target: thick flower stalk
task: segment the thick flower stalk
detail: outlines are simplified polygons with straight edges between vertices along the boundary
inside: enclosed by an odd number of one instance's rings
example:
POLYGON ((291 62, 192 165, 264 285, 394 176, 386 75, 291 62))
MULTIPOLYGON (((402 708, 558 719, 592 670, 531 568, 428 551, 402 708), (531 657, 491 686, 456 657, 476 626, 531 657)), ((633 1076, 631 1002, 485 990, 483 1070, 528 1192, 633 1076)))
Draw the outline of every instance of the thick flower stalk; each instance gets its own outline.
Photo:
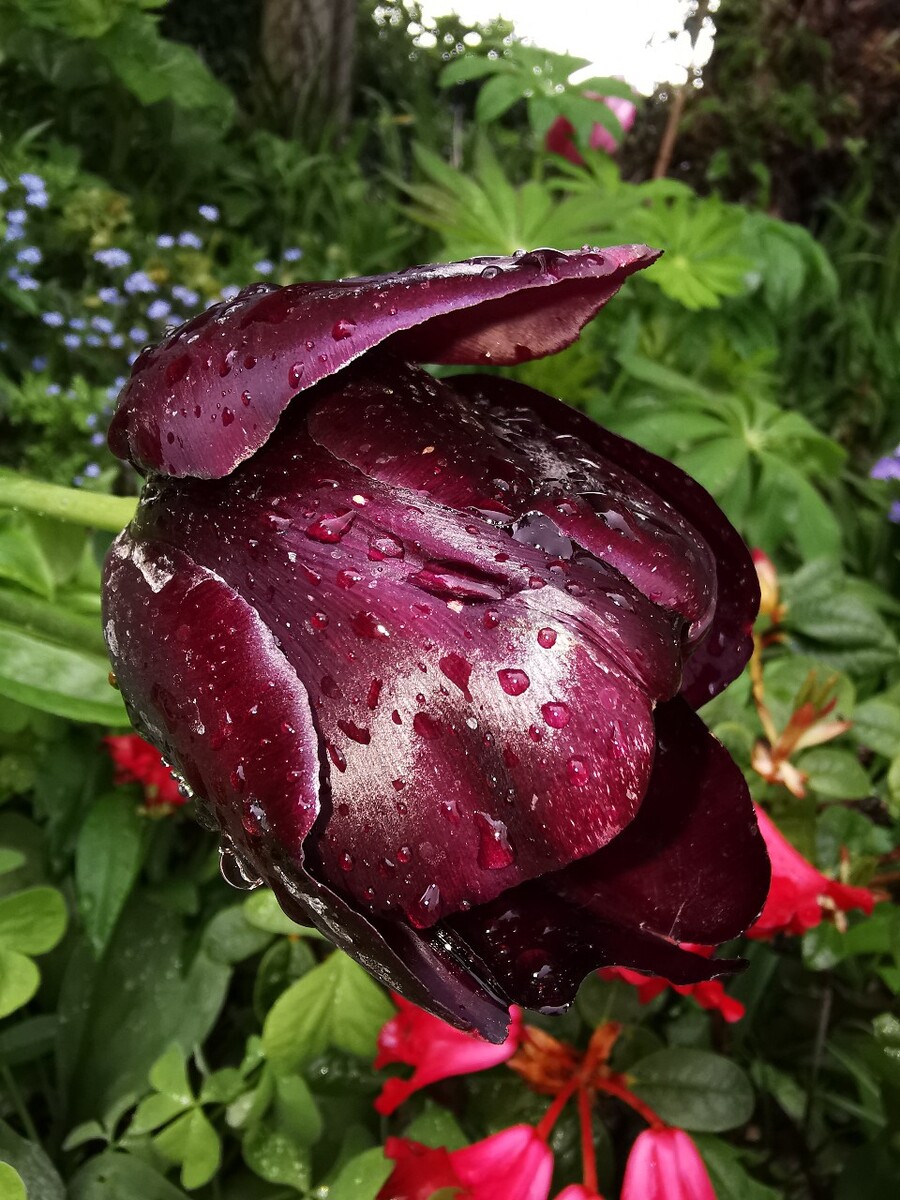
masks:
POLYGON ((759 594, 750 554, 708 494, 674 466, 599 428, 554 398, 500 377, 471 374, 436 380, 413 362, 508 366, 568 346, 626 279, 657 256, 644 246, 626 246, 415 268, 397 275, 277 288, 260 285, 194 320, 138 359, 111 426, 110 445, 148 476, 138 515, 112 546, 105 569, 104 626, 119 686, 137 727, 173 764, 221 832, 232 876, 266 880, 290 914, 314 924, 400 994, 455 1025, 504 1041, 511 1003, 552 1011, 567 1006, 587 971, 614 963, 688 985, 730 967, 679 948, 680 941, 716 944, 738 934, 758 914, 767 890, 768 864, 743 777, 693 710, 728 684, 747 662, 759 594))

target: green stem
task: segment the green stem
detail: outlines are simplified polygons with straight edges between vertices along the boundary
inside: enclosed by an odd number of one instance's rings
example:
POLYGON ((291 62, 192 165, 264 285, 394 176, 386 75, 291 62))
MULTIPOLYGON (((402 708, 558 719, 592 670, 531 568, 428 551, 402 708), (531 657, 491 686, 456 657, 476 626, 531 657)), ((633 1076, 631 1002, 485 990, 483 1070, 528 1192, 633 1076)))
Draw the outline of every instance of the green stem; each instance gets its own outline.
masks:
POLYGON ((113 496, 81 489, 72 489, 30 478, 10 470, 0 469, 0 506, 22 510, 80 525, 116 533, 120 531, 134 516, 137 498, 113 496))
POLYGON ((5 1064, 2 1068, 2 1078, 28 1138, 40 1148, 41 1141, 18 1087, 12 1072, 5 1064))

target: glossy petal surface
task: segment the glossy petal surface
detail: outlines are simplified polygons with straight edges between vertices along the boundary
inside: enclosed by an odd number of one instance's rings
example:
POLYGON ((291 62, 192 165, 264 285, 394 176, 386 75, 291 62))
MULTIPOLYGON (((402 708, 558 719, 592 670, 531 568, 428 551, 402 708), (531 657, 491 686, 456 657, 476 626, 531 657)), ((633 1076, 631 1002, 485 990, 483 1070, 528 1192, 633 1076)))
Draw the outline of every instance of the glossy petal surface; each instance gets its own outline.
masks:
MULTIPOLYGON (((505 393, 503 401, 510 408, 518 404, 529 407, 552 429, 572 434, 632 476, 668 504, 698 533, 710 550, 716 563, 715 608, 711 621, 693 630, 696 644, 685 664, 682 694, 695 709, 712 698, 739 675, 752 653, 751 631, 759 606, 759 585, 751 555, 745 543, 707 491, 675 465, 593 423, 588 417, 548 396, 513 381, 491 381, 491 396, 499 398, 501 385, 505 393)), ((452 380, 454 388, 465 394, 478 393, 485 385, 479 376, 467 376, 452 380)), ((666 606, 673 601, 661 592, 657 601, 666 606)))
POLYGON ((143 470, 157 470, 173 476, 223 477, 266 442, 291 398, 387 341, 396 355, 411 361, 468 364, 521 362, 558 351, 576 339, 582 327, 613 296, 628 275, 652 263, 660 252, 635 245, 567 253, 543 249, 511 258, 489 258, 411 268, 399 274, 279 287, 262 284, 249 288, 232 301, 216 305, 138 357, 110 428, 110 449, 143 470))
POLYGON ((571 1002, 584 976, 592 969, 608 964, 659 975, 680 986, 695 983, 736 968, 736 964, 711 960, 678 947, 677 942, 720 942, 738 935, 750 924, 763 903, 769 880, 768 862, 744 780, 733 760, 683 701, 673 701, 657 709, 658 750, 651 782, 637 819, 605 849, 559 872, 510 891, 495 902, 445 922, 491 970, 493 983, 510 1001, 534 1008, 557 1009, 571 1002))

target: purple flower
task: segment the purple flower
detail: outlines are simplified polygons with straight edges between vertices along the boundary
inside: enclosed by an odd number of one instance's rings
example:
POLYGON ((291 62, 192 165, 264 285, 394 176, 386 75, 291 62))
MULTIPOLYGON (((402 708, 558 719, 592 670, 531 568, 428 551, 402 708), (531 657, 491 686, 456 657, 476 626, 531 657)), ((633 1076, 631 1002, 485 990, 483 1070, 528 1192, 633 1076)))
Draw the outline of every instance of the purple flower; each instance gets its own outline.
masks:
POLYGON ((157 291, 157 286, 145 271, 136 271, 131 274, 124 280, 123 287, 126 292, 131 295, 146 293, 151 293, 157 291))
POLYGON ((84 339, 85 345, 92 348, 96 348, 102 345, 103 341, 101 337, 94 333, 88 333, 84 339))
POLYGON ((110 348, 119 349, 123 347, 125 343, 124 335, 115 332, 114 334, 110 335, 108 341, 110 348))
POLYGON ((146 313, 148 319, 152 321, 158 321, 163 319, 168 315, 171 310, 171 305, 166 301, 162 299, 155 299, 148 307, 146 313))
POLYGON ((278 288, 257 284, 142 355, 110 426, 110 447, 145 473, 152 498, 112 547, 105 566, 104 621, 116 674, 132 718, 175 766, 221 829, 226 876, 266 879, 295 918, 313 923, 397 991, 444 1019, 502 1041, 512 1002, 551 1011, 568 1004, 588 971, 614 962, 686 985, 732 967, 687 951, 677 943, 717 944, 742 932, 762 907, 770 874, 743 774, 693 711, 742 671, 760 596, 750 553, 707 492, 671 464, 608 432, 554 398, 504 378, 468 373, 438 380, 414 364, 507 365, 560 351, 655 251, 635 245, 569 253, 550 251, 413 269, 396 275, 278 288))
POLYGON ((99 464, 91 462, 87 464, 84 470, 84 475, 89 478, 96 478, 102 473, 99 464))
POLYGON ((203 244, 201 238, 193 232, 187 231, 180 233, 177 240, 179 247, 201 250, 203 244))
POLYGON ((8 243, 23 239, 25 236, 25 230, 19 225, 9 224, 6 228, 4 234, 4 241, 8 243))
POLYGON ((65 325, 65 318, 62 313, 54 311, 42 313, 41 319, 44 324, 52 328, 57 328, 65 325))
POLYGON ((900 524, 900 501, 893 501, 889 509, 888 518, 892 523, 900 524))
POLYGON ((128 336, 131 341, 137 344, 141 344, 146 343, 149 335, 147 329, 140 327, 134 327, 128 331, 128 336))
POLYGON ((98 417, 96 413, 89 413, 85 418, 85 423, 88 428, 94 428, 97 423, 98 417))
POLYGON ((45 391, 48 396, 55 396, 60 394, 61 388, 59 384, 55 383, 47 384, 45 391))
POLYGON ((14 209, 16 210, 11 210, 6 213, 6 220, 9 224, 16 225, 24 224, 27 220, 28 213, 22 209, 14 209))
POLYGON ((66 333, 62 339, 63 343, 68 349, 73 350, 79 348, 81 344, 81 339, 79 335, 72 333, 66 333))
POLYGON ((86 327, 86 321, 82 318, 74 317, 69 320, 69 328, 73 330, 80 331, 84 330, 86 327))
POLYGON ((19 289, 23 291, 34 291, 39 289, 40 285, 38 281, 33 277, 29 275, 16 273, 15 276, 11 270, 8 275, 15 280, 19 289))
POLYGON ((900 445, 893 452, 879 459, 870 470, 870 475, 872 479, 884 481, 893 480, 900 480, 900 445))
POLYGON ((29 265, 37 265, 42 262, 43 256, 39 248, 34 246, 27 246, 18 251, 16 257, 17 261, 29 265))
POLYGON ((43 372, 46 368, 48 364, 47 358, 43 356, 35 356, 31 361, 31 369, 38 373, 43 372))
POLYGON ((284 251, 282 256, 285 262, 295 262, 300 260, 303 255, 303 250, 298 247, 292 247, 285 250, 284 251))
POLYGON ((93 257, 95 261, 109 268, 119 268, 128 266, 131 261, 131 257, 129 253, 123 249, 112 247, 95 251, 93 257))
POLYGON ((200 296, 196 291, 181 285, 176 285, 172 287, 172 293, 173 297, 189 307, 194 307, 200 302, 200 296))
POLYGON ((221 290, 221 298, 226 301, 230 301, 238 296, 241 290, 239 286, 235 285, 228 285, 221 290))
POLYGON ((101 316, 93 316, 90 321, 91 327, 100 333, 108 335, 114 331, 114 324, 109 318, 101 316))
POLYGON ((98 447, 105 444, 106 438, 104 434, 100 432, 98 432, 91 435, 90 441, 93 446, 98 447))
POLYGON ((220 214, 219 210, 215 205, 205 204, 198 207, 198 214, 204 219, 210 222, 214 222, 218 221, 220 214))
POLYGON ((34 191, 26 193, 26 204, 43 209, 49 206, 49 195, 44 191, 34 191))
POLYGON ((172 248, 175 244, 175 238, 169 234, 162 234, 157 237, 156 244, 159 248, 163 248, 167 249, 172 248))
POLYGON ((271 274, 274 269, 274 265, 269 259, 261 259, 254 263, 253 266, 254 271, 262 275, 271 274))
POLYGON ((0 195, 1 195, 7 192, 9 185, 6 179, 0 178, 0 195))
POLYGON ((19 181, 25 188, 27 192, 42 192, 46 190, 46 183, 42 177, 34 173, 24 172, 18 176, 19 181))
POLYGON ((103 287, 98 290, 98 297, 103 303, 113 305, 121 303, 122 298, 118 288, 112 287, 103 287))

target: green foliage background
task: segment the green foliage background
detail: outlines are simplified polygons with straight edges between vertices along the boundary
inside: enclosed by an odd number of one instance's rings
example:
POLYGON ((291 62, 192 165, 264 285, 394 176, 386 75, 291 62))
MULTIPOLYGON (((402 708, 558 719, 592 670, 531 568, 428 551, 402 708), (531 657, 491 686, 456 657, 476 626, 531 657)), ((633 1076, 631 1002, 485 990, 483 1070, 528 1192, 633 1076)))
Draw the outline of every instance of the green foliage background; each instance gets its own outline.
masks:
MULTIPOLYGON (((503 22, 477 31, 443 18, 423 46, 399 2, 360 4, 353 118, 347 129, 303 128, 265 85, 247 7, 231 1, 213 23, 188 0, 0 0, 0 340, 0 1196, 41 1200, 288 1200, 372 1200, 388 1170, 381 1148, 387 1131, 454 1148, 543 1111, 545 1103, 502 1068, 415 1099, 386 1127, 373 1113, 375 1040, 392 1004, 359 967, 283 915, 267 891, 239 899, 219 878, 215 844, 185 813, 154 813, 134 787, 115 787, 101 736, 128 726, 99 634, 98 563, 138 484, 100 445, 119 379, 140 342, 259 274, 279 282, 372 273, 412 263, 542 246, 647 241, 667 250, 565 353, 515 373, 679 463, 710 489, 747 538, 777 563, 786 607, 781 639, 765 653, 766 699, 780 730, 815 677, 830 684, 848 731, 795 757, 809 784, 801 800, 751 770, 753 745, 763 734, 746 675, 705 711, 783 830, 828 875, 881 888, 874 915, 741 949, 752 965, 729 989, 748 1009, 734 1027, 671 992, 642 1007, 628 985, 589 978, 569 1014, 542 1026, 580 1046, 602 1020, 625 1024, 613 1064, 631 1072, 645 1099, 695 1134, 721 1200, 880 1200, 900 1175, 900 911, 895 903, 900 825, 899 528, 887 519, 897 486, 869 479, 871 464, 900 441, 900 235, 895 206, 872 183, 884 177, 892 129, 864 120, 839 71, 819 72, 834 48, 807 29, 803 44, 809 79, 770 72, 766 104, 733 83, 773 56, 766 29, 741 0, 721 4, 722 39, 699 110, 689 106, 677 178, 650 179, 639 150, 657 138, 665 97, 649 102, 620 160, 588 151, 580 167, 543 152, 545 129, 563 113, 583 147, 593 121, 617 122, 567 82, 578 62, 522 46, 503 22), (796 154, 841 151, 841 191, 811 192, 793 224, 768 212, 784 168, 766 131, 796 154), (27 478, 81 488, 76 506, 64 491, 30 501, 27 478), (21 174, 43 179, 47 204, 32 204, 21 174), (108 250, 126 252, 126 266, 105 265, 108 250), (153 288, 129 291, 136 270, 153 288)), ((602 1107, 596 1131, 604 1194, 614 1194, 635 1125, 602 1107)), ((566 1113, 553 1134, 558 1187, 578 1178, 578 1127, 566 1113)), ((609 95, 622 83, 593 81, 609 95)))

